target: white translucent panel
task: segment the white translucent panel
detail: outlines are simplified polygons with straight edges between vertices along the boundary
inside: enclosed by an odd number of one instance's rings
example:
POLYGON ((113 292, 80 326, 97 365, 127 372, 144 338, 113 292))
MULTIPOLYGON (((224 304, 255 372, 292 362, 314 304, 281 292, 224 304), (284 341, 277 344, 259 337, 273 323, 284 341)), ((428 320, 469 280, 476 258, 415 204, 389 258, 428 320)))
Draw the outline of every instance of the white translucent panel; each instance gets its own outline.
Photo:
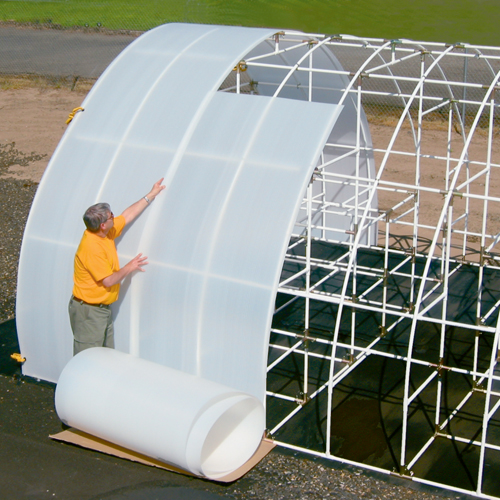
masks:
POLYGON ((167 25, 151 31, 138 39, 114 61, 83 103, 84 111, 76 115, 52 159, 39 188, 26 229, 20 262, 17 322, 22 352, 27 359, 23 373, 54 381, 71 355, 72 337, 66 308, 72 288, 73 256, 84 228, 80 218, 88 205, 107 200, 116 214, 146 193, 155 180, 164 176, 167 188, 117 242, 122 265, 140 251, 150 256, 147 272, 124 280, 119 301, 113 306, 117 348, 151 360, 243 390, 264 401, 268 335, 278 279, 285 250, 302 195, 340 109, 331 105, 216 92, 222 81, 240 59, 273 32, 268 30, 190 25, 167 25))
MULTIPOLYGON (((166 25, 150 31, 131 44, 107 69, 82 104, 85 110, 75 116, 53 156, 41 182, 30 213, 22 245, 19 270, 16 319, 21 350, 27 358, 22 370, 29 375, 55 381, 72 352, 67 306, 72 287, 73 256, 84 228, 81 218, 86 208, 97 202, 108 201, 117 213, 148 191, 155 180, 165 175, 170 165, 177 166, 172 160, 196 123, 196 113, 207 96, 218 88, 220 81, 252 46, 273 32, 268 30, 189 25, 166 25), (171 83, 184 80, 184 84, 178 83, 184 90, 191 88, 191 93, 175 91, 171 83), (193 51, 198 59, 198 64, 194 69, 190 64, 193 51), (167 75, 174 65, 176 74, 167 75), (225 43, 228 36, 232 39, 232 44, 225 43), (159 130, 166 130, 168 134, 160 135, 159 130), (140 118, 147 108, 148 116, 140 118), (54 358, 55 351, 64 353, 54 358), (139 121, 143 127, 134 128, 139 121), (199 57, 205 50, 205 58, 199 57)), ((121 263, 138 253, 147 217, 145 213, 119 243, 121 263)), ((128 337, 118 336, 117 345, 128 349, 128 337)))
POLYGON ((56 410, 61 420, 68 425, 137 452, 181 468, 194 474, 216 479, 232 472, 248 461, 259 446, 265 427, 265 413, 263 405, 257 399, 227 387, 113 350, 104 348, 93 348, 82 352, 68 363, 61 374, 55 395, 56 410))
POLYGON ((335 106, 233 94, 215 93, 199 121, 174 174, 164 174, 171 179, 165 192, 156 200, 141 242, 141 248, 150 258, 146 279, 133 281, 130 291, 130 309, 121 306, 115 325, 120 332, 130 332, 130 350, 135 354, 220 383, 231 381, 231 386, 250 393, 264 401, 267 343, 276 288, 286 246, 299 201, 326 138, 335 120, 337 110, 335 106), (157 335, 147 334, 153 328, 158 331, 157 335))
MULTIPOLYGON (((262 435, 269 334, 278 283, 288 243, 298 216, 303 194, 323 153, 336 154, 327 141, 348 132, 334 126, 347 109, 344 122, 353 128, 357 109, 351 97, 343 104, 310 102, 290 88, 290 97, 220 93, 218 88, 241 59, 274 33, 270 30, 196 25, 166 25, 146 33, 130 46, 112 63, 87 97, 56 150, 38 190, 26 228, 20 260, 17 306, 17 323, 25 374, 57 382, 65 364, 69 362, 58 385, 57 410, 65 422, 102 438, 214 479, 235 469, 253 453, 262 435), (66 307, 72 290, 73 258, 84 228, 80 218, 88 206, 107 200, 116 215, 142 197, 158 178, 164 178, 165 190, 117 240, 121 265, 140 252, 149 256, 146 271, 124 279, 119 300, 114 305, 116 351, 93 348, 71 359, 73 339, 66 307)), ((373 175, 367 159, 360 174, 373 175)), ((323 53, 324 65, 333 65, 331 54, 323 53)), ((302 75, 295 78, 295 86, 304 84, 302 75)))

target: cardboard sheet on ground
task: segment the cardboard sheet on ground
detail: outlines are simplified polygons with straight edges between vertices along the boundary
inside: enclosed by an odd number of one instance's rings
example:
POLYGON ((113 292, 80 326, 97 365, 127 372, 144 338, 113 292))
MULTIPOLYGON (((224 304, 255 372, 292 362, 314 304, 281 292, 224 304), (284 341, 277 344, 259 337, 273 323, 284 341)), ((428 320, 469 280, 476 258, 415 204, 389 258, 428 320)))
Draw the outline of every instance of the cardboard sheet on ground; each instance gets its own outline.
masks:
MULTIPOLYGON (((189 472, 173 466, 119 446, 113 443, 108 442, 85 433, 77 429, 70 428, 59 433, 48 436, 52 439, 103 453, 128 460, 182 474, 193 475, 189 472)), ((271 439, 263 438, 259 446, 252 457, 244 464, 230 474, 217 479, 217 481, 227 483, 235 481, 242 477, 260 462, 264 458, 269 454, 276 445, 271 439)))

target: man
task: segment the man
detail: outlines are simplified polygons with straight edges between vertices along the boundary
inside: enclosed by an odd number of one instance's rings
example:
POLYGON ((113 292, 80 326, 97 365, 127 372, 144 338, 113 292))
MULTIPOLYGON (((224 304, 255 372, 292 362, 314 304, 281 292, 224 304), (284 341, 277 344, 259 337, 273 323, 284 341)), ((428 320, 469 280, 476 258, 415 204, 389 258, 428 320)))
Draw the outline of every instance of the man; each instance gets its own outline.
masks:
POLYGON ((74 355, 90 347, 114 347, 113 324, 111 306, 118 298, 121 281, 134 271, 144 271, 143 266, 147 265, 147 257, 139 254, 120 269, 119 261, 114 240, 119 236, 126 225, 131 223, 156 197, 164 188, 163 178, 156 182, 148 194, 129 207, 119 216, 115 218, 108 203, 99 203, 88 208, 83 217, 86 228, 74 258, 74 282, 73 293, 69 305, 69 315, 74 338, 74 355))

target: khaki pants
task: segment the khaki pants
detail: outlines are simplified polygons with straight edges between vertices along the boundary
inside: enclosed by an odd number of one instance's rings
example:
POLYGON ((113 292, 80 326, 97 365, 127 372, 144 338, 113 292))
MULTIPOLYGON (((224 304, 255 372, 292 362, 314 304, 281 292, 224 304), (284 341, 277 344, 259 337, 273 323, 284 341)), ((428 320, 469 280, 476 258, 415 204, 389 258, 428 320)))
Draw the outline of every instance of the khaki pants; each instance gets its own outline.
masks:
POLYGON ((114 348, 114 335, 111 306, 94 306, 83 303, 76 300, 72 297, 70 300, 68 308, 71 326, 74 338, 74 355, 86 349, 93 347, 105 347, 114 348))

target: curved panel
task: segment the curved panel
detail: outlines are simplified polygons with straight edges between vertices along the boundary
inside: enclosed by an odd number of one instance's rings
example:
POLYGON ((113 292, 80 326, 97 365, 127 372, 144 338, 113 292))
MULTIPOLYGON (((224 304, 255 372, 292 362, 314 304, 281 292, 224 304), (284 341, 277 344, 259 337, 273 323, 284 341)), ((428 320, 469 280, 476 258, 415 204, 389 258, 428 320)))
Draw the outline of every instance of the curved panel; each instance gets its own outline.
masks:
POLYGON ((71 355, 71 334, 66 308, 71 291, 72 261, 83 227, 77 222, 86 208, 97 201, 108 201, 116 213, 141 197, 155 179, 164 177, 167 188, 149 209, 125 231, 117 245, 121 263, 142 252, 150 257, 147 272, 124 282, 119 302, 114 307, 117 349, 252 394, 264 403, 268 337, 279 275, 284 255, 302 195, 341 107, 295 100, 220 93, 216 89, 238 61, 256 45, 273 33, 269 30, 189 25, 168 25, 153 30, 137 40, 113 62, 82 105, 86 110, 75 117, 52 159, 35 200, 24 237, 20 266, 17 317, 22 351, 27 360, 23 373, 55 381, 71 355), (43 284, 49 292, 42 294, 33 283, 43 284), (62 214, 56 225, 49 216, 54 213, 62 214))
POLYGON ((37 194, 24 237, 20 263, 17 314, 21 349, 27 359, 23 373, 58 382, 56 408, 62 421, 97 436, 209 478, 221 477, 242 465, 257 448, 265 427, 264 409, 268 338, 283 258, 304 191, 342 106, 269 97, 257 97, 216 92, 225 76, 252 47, 270 35, 268 30, 173 25, 161 27, 140 38, 118 57, 92 90, 58 147, 37 194), (71 359, 71 335, 65 306, 71 291, 72 261, 82 228, 75 223, 87 206, 106 199, 116 212, 142 196, 153 180, 163 177, 166 188, 152 206, 119 237, 118 248, 122 263, 141 251, 149 256, 148 272, 125 281, 114 309, 117 348, 134 356, 103 348, 89 349, 71 359), (44 283, 49 293, 40 294, 33 283, 44 283), (55 225, 50 214, 60 212, 62 221, 55 225))
MULTIPOLYGON (((72 355, 70 326, 66 309, 72 285, 73 257, 83 230, 81 216, 87 207, 105 199, 119 212, 145 192, 154 180, 166 175, 167 184, 176 170, 184 148, 206 103, 208 93, 217 88, 220 80, 252 46, 271 34, 271 30, 255 30, 240 28, 171 24, 152 30, 135 41, 113 62, 99 80, 83 103, 85 110, 74 118, 55 152, 40 184, 26 227, 20 258, 16 315, 20 346, 27 360, 23 368, 25 374, 56 382, 63 367, 72 355), (57 223, 52 220, 53 214, 58 214, 57 223)), ((118 246, 122 262, 137 253, 149 213, 141 218, 118 246)), ((118 348, 129 350, 128 335, 119 335, 118 348)), ((172 212, 165 217, 174 218, 172 212)), ((126 295, 126 282, 122 294, 126 295)))

